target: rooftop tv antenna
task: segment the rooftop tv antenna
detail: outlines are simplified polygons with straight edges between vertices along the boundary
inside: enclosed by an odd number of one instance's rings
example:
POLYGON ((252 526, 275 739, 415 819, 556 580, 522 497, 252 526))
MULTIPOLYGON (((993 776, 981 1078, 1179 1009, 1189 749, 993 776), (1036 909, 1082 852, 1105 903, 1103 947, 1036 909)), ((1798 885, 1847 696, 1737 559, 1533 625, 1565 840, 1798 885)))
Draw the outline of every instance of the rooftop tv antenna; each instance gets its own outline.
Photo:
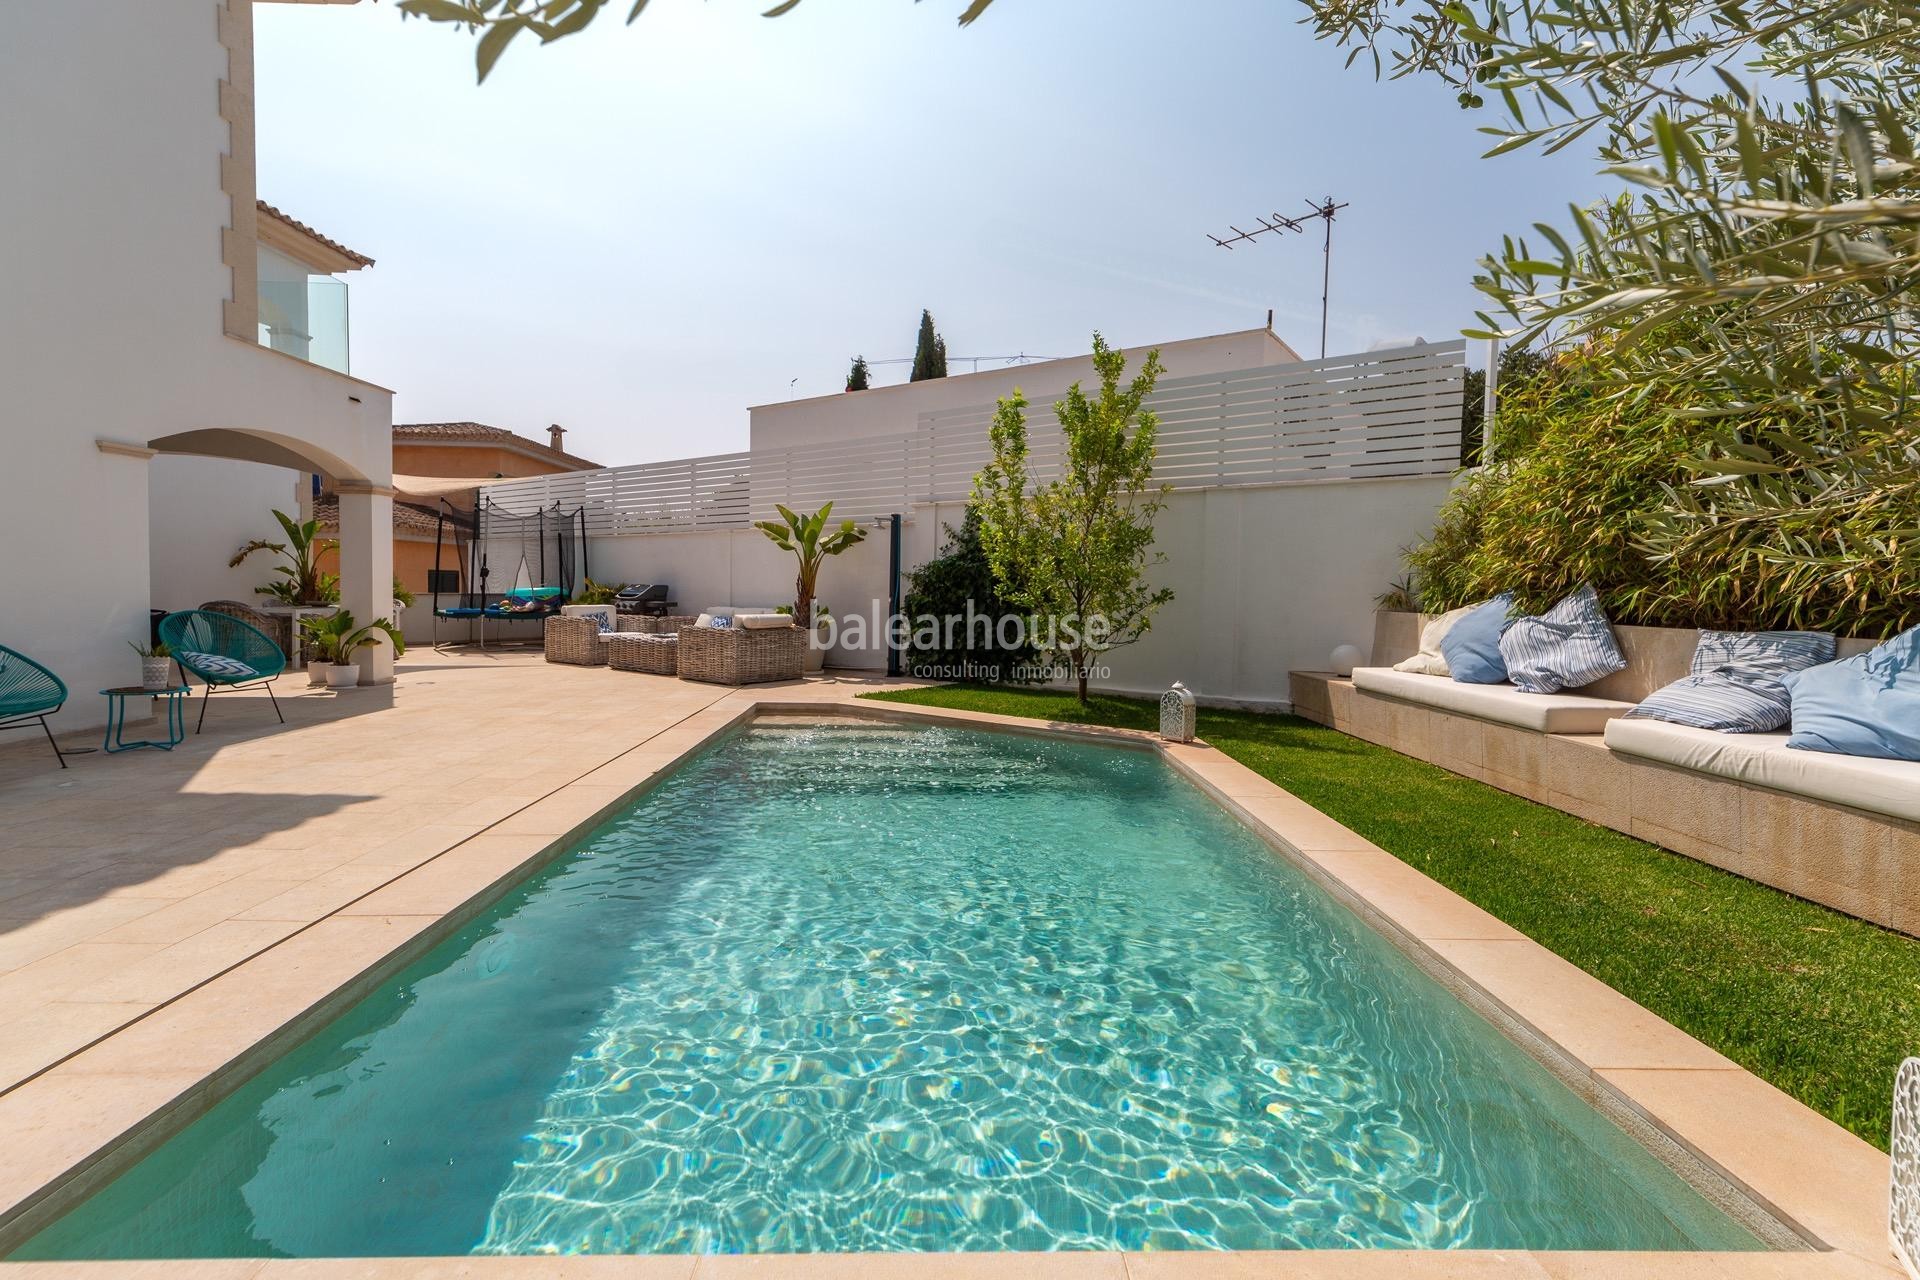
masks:
POLYGON ((1321 359, 1326 357, 1328 302, 1330 287, 1331 233, 1337 212, 1349 206, 1348 202, 1337 203, 1329 196, 1320 202, 1306 201, 1310 211, 1297 217, 1288 217, 1277 212, 1259 218, 1260 225, 1254 230, 1246 231, 1230 224, 1229 229, 1233 234, 1225 238, 1209 234, 1208 238, 1218 247, 1232 249, 1236 244, 1255 241, 1261 235, 1286 231, 1303 233, 1307 222, 1318 218, 1324 222, 1322 317, 1320 351, 1321 359))
MULTIPOLYGON (((978 356, 950 355, 947 359, 954 364, 968 362, 972 364, 972 372, 978 372, 982 361, 999 362, 1007 366, 1020 365, 1038 361, 1042 362, 1055 360, 1061 357, 1033 355, 1022 352, 1015 355, 982 355, 978 356)), ((876 359, 868 362, 871 366, 913 363, 914 357, 876 359)))

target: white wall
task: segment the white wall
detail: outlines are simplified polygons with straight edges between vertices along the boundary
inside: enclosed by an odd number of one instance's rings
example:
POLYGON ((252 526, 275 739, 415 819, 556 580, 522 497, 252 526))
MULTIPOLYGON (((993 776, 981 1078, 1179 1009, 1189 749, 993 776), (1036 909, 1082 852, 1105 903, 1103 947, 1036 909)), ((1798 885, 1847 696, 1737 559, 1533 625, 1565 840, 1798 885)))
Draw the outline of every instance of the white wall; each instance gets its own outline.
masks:
POLYGON ((271 514, 276 508, 298 518, 300 485, 309 478, 290 469, 227 459, 160 455, 148 463, 150 552, 152 607, 171 610, 194 608, 216 598, 255 602, 255 588, 270 581, 279 559, 268 552, 257 553, 237 568, 228 568, 228 561, 241 545, 256 538, 285 542, 285 534, 271 514))
MULTIPOLYGON (((222 305, 232 281, 219 256, 230 204, 219 183, 229 130, 218 114, 219 84, 228 69, 211 0, 88 0, 74 3, 9 6, 0 60, 0 209, 0 388, 0 458, 0 599, 33 602, 0 616, 0 643, 21 649, 55 669, 74 694, 57 727, 79 728, 105 719, 98 688, 127 682, 136 672, 124 642, 146 637, 150 592, 149 461, 99 451, 97 437, 138 443, 201 429, 247 432, 313 445, 374 484, 390 478, 391 393, 223 335, 222 305)), ((223 500, 215 485, 202 500, 223 500)))
MULTIPOLYGON (((1157 692, 1178 678, 1206 698, 1280 706, 1288 700, 1288 670, 1326 668, 1331 650, 1344 643, 1370 647, 1375 596, 1402 572, 1400 549, 1428 533, 1452 482, 1446 476, 1226 488, 1174 493, 1156 523, 1156 546, 1168 559, 1152 575, 1177 593, 1142 641, 1107 655, 1112 677, 1096 683, 1116 691, 1157 692)), ((589 540, 589 563, 596 582, 669 582, 685 613, 711 604, 789 604, 792 594, 792 560, 753 529, 589 540)), ((835 615, 886 613, 888 533, 874 528, 865 542, 824 566, 819 593, 835 615)), ((962 522, 964 503, 914 508, 903 530, 902 562, 908 570, 935 556, 946 541, 944 526, 962 522)), ((828 656, 832 666, 884 670, 886 652, 875 645, 860 653, 843 648, 828 656)))
MULTIPOLYGON (((1088 386, 1098 382, 1090 354, 1066 359, 1002 368, 868 390, 757 406, 750 409, 750 447, 756 451, 909 432, 916 428, 919 413, 989 404, 1020 387, 1034 406, 1046 408, 1076 380, 1088 386)), ((1159 343, 1165 379, 1250 368, 1298 361, 1297 353, 1266 329, 1159 343)), ((1126 349, 1128 375, 1135 373, 1151 346, 1126 349)))
MULTIPOLYGON (((794 601, 795 560, 755 529, 723 530, 589 540, 589 571, 596 582, 637 584, 666 581, 681 613, 694 614, 711 605, 790 606, 794 601)), ((838 615, 850 612, 866 613, 877 599, 884 614, 887 598, 888 533, 870 528, 866 540, 842 555, 830 559, 822 570, 816 596, 838 615)), ((831 664, 885 669, 884 652, 856 653, 840 651, 828 656, 831 664)))

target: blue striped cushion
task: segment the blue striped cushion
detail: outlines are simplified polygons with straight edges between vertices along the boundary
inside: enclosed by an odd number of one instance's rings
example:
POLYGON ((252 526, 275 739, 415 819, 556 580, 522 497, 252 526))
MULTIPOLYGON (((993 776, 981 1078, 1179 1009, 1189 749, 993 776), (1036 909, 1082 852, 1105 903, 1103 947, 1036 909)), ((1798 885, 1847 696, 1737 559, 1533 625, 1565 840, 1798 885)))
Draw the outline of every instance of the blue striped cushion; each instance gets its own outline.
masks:
POLYGON ((227 655, 193 651, 182 651, 178 656, 188 667, 204 677, 211 676, 230 681, 256 677, 259 673, 254 667, 239 659, 227 655))
POLYGON ((1689 675, 1656 691, 1627 713, 1628 718, 1650 718, 1699 728, 1729 732, 1768 732, 1786 724, 1790 715, 1790 701, 1786 688, 1775 678, 1738 673, 1689 675))
POLYGON ((1815 632, 1738 632, 1704 631, 1690 666, 1690 675, 1655 692, 1627 715, 1631 717, 1650 718, 1723 732, 1767 732, 1786 726, 1790 717, 1790 697, 1780 677, 1832 660, 1837 643, 1832 635, 1815 632))
POLYGON ((1775 631, 1747 632, 1703 631, 1690 666, 1691 674, 1699 676, 1734 670, 1757 676, 1780 676, 1833 660, 1837 650, 1837 639, 1829 633, 1805 631, 1775 631))
POLYGON ((1498 643, 1511 683, 1523 692, 1550 693, 1583 686, 1626 668, 1626 664, 1593 588, 1587 584, 1539 616, 1518 618, 1507 625, 1498 643))

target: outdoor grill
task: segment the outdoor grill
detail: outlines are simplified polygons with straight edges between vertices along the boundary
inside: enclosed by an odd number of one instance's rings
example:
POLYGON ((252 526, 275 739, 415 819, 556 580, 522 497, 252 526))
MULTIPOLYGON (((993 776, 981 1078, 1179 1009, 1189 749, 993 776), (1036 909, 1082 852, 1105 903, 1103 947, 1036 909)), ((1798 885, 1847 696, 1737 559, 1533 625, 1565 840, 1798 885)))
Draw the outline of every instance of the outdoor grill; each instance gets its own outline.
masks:
POLYGON ((664 584, 637 584, 618 591, 614 601, 616 613, 622 615, 665 616, 677 602, 668 599, 668 586, 664 584))

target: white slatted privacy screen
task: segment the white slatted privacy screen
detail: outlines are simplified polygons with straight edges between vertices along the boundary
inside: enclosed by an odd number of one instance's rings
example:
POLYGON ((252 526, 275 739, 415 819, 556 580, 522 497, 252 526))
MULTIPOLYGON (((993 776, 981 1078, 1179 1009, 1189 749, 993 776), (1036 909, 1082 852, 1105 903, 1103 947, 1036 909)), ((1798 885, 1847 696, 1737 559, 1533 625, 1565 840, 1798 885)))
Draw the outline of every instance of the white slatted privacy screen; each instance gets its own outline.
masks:
MULTIPOLYGON (((1147 404, 1160 418, 1156 480, 1180 489, 1450 474, 1459 464, 1465 343, 1455 341, 1162 381, 1147 404)), ((992 457, 988 431, 996 406, 989 404, 920 414, 913 430, 901 434, 504 481, 486 486, 493 501, 514 512, 546 505, 585 506, 589 535, 612 536, 740 527, 773 515, 775 504, 811 511, 832 500, 837 514, 864 520, 935 501, 965 500, 977 472, 992 457)), ((1029 406, 1030 476, 1039 483, 1057 476, 1064 442, 1052 409, 1056 396, 1042 396, 1029 406)))

